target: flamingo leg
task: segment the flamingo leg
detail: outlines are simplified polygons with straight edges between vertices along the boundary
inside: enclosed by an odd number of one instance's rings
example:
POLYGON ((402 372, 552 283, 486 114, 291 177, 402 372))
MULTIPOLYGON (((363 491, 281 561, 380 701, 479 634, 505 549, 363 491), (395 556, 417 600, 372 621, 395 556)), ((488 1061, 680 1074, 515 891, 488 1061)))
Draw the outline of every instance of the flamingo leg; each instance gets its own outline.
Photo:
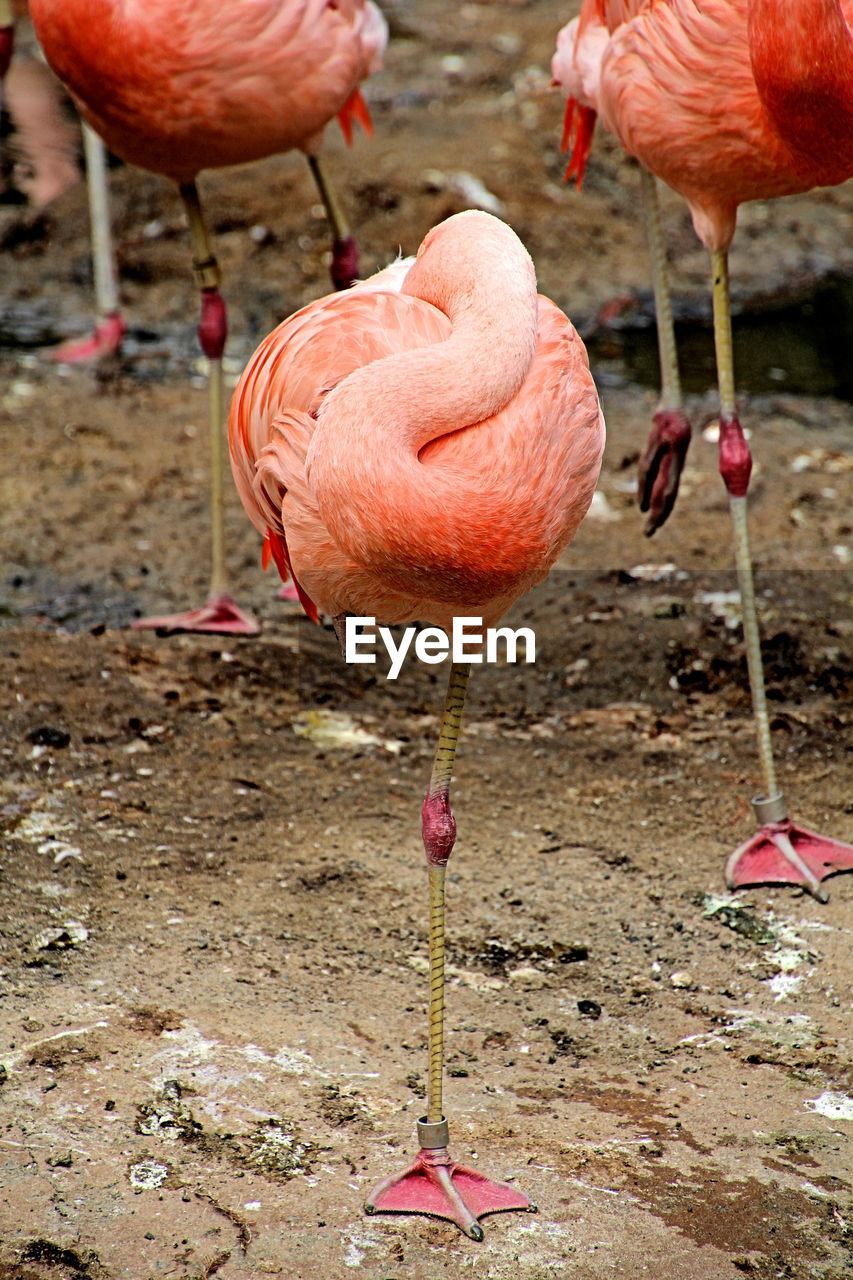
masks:
POLYGON ((650 536, 665 523, 676 501, 680 477, 691 438, 691 427, 684 411, 670 294, 665 244, 661 224, 657 182, 653 174, 640 165, 641 183, 645 212, 652 273, 661 379, 661 393, 653 424, 638 466, 638 497, 640 510, 648 515, 645 533, 650 536))
POLYGON ((427 1113, 416 1123, 420 1150, 413 1163, 377 1184, 364 1204, 366 1213, 389 1212, 425 1214, 451 1220, 471 1239, 482 1242, 485 1235, 477 1219, 488 1213, 507 1210, 535 1211, 536 1207, 528 1198, 507 1183, 494 1182, 473 1169, 455 1163, 448 1154, 449 1127, 443 1113, 445 872, 455 842, 456 826, 449 802, 450 783, 470 669, 468 664, 452 664, 433 770, 422 811, 422 829, 429 876, 430 904, 430 936, 429 1071, 427 1113))
POLYGON ((788 816, 784 797, 778 786, 771 740, 747 522, 747 493, 752 464, 749 447, 736 413, 727 256, 725 249, 712 253, 714 329, 720 400, 719 469, 727 488, 734 533, 734 549, 741 603, 743 631, 764 792, 751 802, 759 827, 758 832, 730 855, 725 871, 729 887, 761 883, 800 884, 821 902, 829 899, 819 882, 835 872, 853 869, 853 846, 820 835, 794 824, 788 816))
POLYGON ((357 245, 327 174, 325 167, 319 156, 308 154, 307 158, 333 233, 332 256, 330 275, 335 288, 339 290, 347 289, 358 279, 359 267, 359 258, 357 245))
POLYGON ((15 23, 15 15, 11 0, 0 0, 0 112, 4 107, 4 81, 10 65, 14 47, 15 23))
POLYGON ((102 140, 86 122, 81 121, 85 156, 90 217, 95 292, 98 317, 94 333, 82 339, 71 339, 51 352, 52 358, 63 363, 81 363, 119 351, 126 327, 120 312, 111 233, 106 166, 106 151, 102 140))
POLYGON ((132 626, 136 628, 243 635, 256 634, 259 628, 255 619, 241 610, 226 589, 224 542, 224 403, 222 357, 227 333, 226 308, 219 288, 220 276, 218 264, 212 253, 196 184, 192 182, 180 185, 180 193, 188 217, 193 253, 194 272, 201 292, 201 317, 198 330, 200 342, 208 363, 209 418, 211 463, 211 582, 207 601, 201 608, 178 614, 151 617, 134 621, 132 626))

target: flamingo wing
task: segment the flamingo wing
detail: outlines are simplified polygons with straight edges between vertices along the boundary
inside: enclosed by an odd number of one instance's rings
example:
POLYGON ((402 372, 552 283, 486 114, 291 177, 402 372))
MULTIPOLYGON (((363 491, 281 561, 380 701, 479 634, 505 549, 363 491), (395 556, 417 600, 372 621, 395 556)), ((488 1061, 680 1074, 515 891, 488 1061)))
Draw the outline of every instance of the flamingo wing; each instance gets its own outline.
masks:
MULTIPOLYGON (((450 333, 449 321, 439 310, 420 300, 367 282, 348 292, 320 299, 285 320, 264 340, 244 372, 233 399, 229 427, 232 469, 243 504, 283 575, 289 571, 305 597, 319 600, 326 613, 367 612, 394 621, 412 614, 415 598, 386 589, 378 578, 341 551, 327 531, 305 472, 305 459, 316 422, 316 414, 326 394, 352 371, 387 356, 444 340, 450 333)), ((381 275, 389 285, 402 281, 406 264, 394 264, 381 275)), ((353 459, 342 459, 342 466, 353 465, 353 459)))

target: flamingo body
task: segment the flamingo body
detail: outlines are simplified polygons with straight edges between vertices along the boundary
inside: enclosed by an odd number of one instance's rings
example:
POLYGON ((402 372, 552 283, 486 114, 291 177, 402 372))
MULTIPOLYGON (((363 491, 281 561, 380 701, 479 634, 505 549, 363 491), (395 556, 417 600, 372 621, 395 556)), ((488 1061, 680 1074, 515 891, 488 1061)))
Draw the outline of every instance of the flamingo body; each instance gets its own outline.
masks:
POLYGON ((385 42, 385 24, 376 7, 362 0, 243 0, 224 7, 213 0, 151 0, 132 6, 119 0, 31 0, 31 16, 46 57, 72 94, 82 115, 114 152, 128 161, 183 183, 193 179, 201 169, 247 162, 296 147, 313 154, 319 145, 325 124, 345 106, 379 58, 385 42))
MULTIPOLYGON (((230 414, 231 463, 243 503, 283 572, 291 572, 308 611, 318 605, 338 623, 344 612, 398 623, 418 619, 447 629, 456 616, 476 616, 493 624, 517 597, 544 577, 581 522, 594 493, 604 442, 604 424, 582 344, 568 320, 551 302, 537 295, 533 264, 514 232, 487 212, 469 211, 450 218, 428 233, 415 260, 398 263, 362 285, 310 305, 278 327, 256 351, 235 391, 230 414)), ((536 1209, 519 1189, 456 1163, 448 1153, 449 1129, 443 1110, 445 873, 457 836, 449 789, 471 664, 454 656, 432 773, 422 809, 421 826, 429 878, 429 1077, 426 1114, 417 1122, 419 1150, 414 1162, 383 1180, 367 1196, 365 1212, 425 1213, 453 1220, 472 1239, 483 1240, 479 1217, 499 1211, 536 1209)))
POLYGON ((687 199, 698 236, 710 251, 727 248, 734 234, 738 204, 800 193, 818 186, 834 186, 853 175, 853 45, 848 20, 853 17, 853 0, 788 0, 782 5, 763 0, 669 0, 665 3, 646 3, 638 14, 615 30, 601 57, 598 107, 605 125, 617 135, 627 151, 687 199))
POLYGON ((489 625, 549 570, 580 524, 592 498, 603 449, 603 421, 582 342, 558 307, 537 295, 532 263, 514 233, 492 216, 473 210, 447 220, 428 235, 414 264, 311 304, 276 328, 251 359, 232 400, 230 431, 233 471, 245 508, 258 529, 283 547, 298 584, 324 613, 374 615, 394 624, 416 619, 446 627, 455 615, 477 614, 489 625))

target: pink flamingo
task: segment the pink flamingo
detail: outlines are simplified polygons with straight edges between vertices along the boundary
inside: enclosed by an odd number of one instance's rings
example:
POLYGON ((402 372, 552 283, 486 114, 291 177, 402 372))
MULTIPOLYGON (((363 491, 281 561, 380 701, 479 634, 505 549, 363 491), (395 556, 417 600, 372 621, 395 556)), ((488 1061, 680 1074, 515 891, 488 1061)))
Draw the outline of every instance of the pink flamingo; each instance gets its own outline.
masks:
MULTIPOLYGON (((60 87, 42 60, 27 55, 15 65, 5 92, 8 106, 24 157, 33 171, 24 188, 33 208, 44 208, 79 179, 74 131, 63 117, 60 87)), ((125 329, 119 306, 109 221, 105 152, 102 141, 86 123, 82 124, 91 228, 95 290, 98 318, 94 332, 84 339, 73 339, 52 350, 51 357, 64 362, 82 362, 119 350, 125 329)), ((16 19, 26 19, 29 11, 27 0, 0 0, 0 93, 16 41, 16 19)))
POLYGON ((258 623, 238 607, 226 588, 223 501, 223 409, 222 362, 227 326, 218 265, 211 251, 196 184, 199 170, 251 161, 295 147, 305 151, 335 229, 333 272, 337 284, 351 283, 357 268, 356 250, 317 155, 325 125, 337 114, 348 137, 355 119, 367 127, 370 121, 358 85, 379 64, 388 33, 382 16, 370 0, 241 0, 224 7, 211 0, 152 0, 131 9, 119 0, 30 0, 31 16, 45 56, 67 86, 83 117, 114 152, 130 162, 167 176, 177 182, 188 218, 196 279, 201 291, 200 343, 208 361, 210 391, 212 566, 209 596, 202 609, 136 621, 135 626, 240 634, 255 633, 258 623))
MULTIPOLYGON (((684 411, 667 268, 656 181, 647 168, 640 167, 641 187, 646 218, 655 302, 661 382, 660 399, 638 468, 638 498, 641 511, 649 513, 645 531, 649 537, 666 521, 676 501, 679 482, 691 436, 691 427, 684 411)), ((583 0, 580 14, 559 31, 551 68, 554 81, 567 97, 562 144, 562 150, 571 152, 565 179, 573 175, 580 190, 596 123, 600 63, 611 34, 648 4, 650 0, 583 0)))
POLYGON ((728 279, 728 250, 734 235, 738 204, 839 184, 853 175, 853 0, 668 0, 650 3, 612 33, 599 59, 597 101, 602 120, 633 156, 687 199, 697 234, 711 254, 715 338, 720 402, 719 468, 729 494, 748 664, 764 790, 752 803, 760 830, 731 854, 725 871, 730 886, 755 883, 796 883, 826 901, 820 881, 837 870, 853 869, 853 847, 794 825, 777 782, 770 735, 747 528, 746 500, 752 459, 736 411, 728 279))
MULTIPOLYGON (((359 287, 309 304, 275 329, 250 360, 233 397, 230 418, 231 463, 242 502, 283 573, 291 570, 309 614, 318 607, 334 619, 339 635, 349 613, 401 623, 417 619, 447 629, 456 617, 474 615, 491 627, 521 594, 543 579, 580 524, 592 498, 603 450, 604 425, 582 343, 563 313, 537 293, 533 264, 517 237, 505 224, 484 212, 470 211, 453 216, 428 233, 415 259, 394 265, 359 287)), ((421 816, 430 887, 430 1001, 428 1110, 418 1125, 420 1152, 411 1167, 380 1182, 366 1202, 367 1211, 418 1212, 451 1219, 472 1239, 484 1238, 477 1219, 490 1211, 533 1208, 526 1195, 451 1161, 442 1102, 445 869, 456 838, 449 789, 470 664, 453 661, 435 761, 421 816)))

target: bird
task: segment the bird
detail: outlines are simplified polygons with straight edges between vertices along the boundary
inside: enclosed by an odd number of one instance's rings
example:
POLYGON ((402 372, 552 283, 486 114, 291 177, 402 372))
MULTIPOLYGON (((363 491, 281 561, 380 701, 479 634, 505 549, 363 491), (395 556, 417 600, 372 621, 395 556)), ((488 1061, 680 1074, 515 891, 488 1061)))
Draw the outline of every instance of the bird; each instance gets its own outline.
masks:
POLYGON ((771 742, 747 523, 747 498, 752 458, 736 407, 729 292, 728 251, 735 234, 738 205, 836 185, 853 176, 853 0, 655 0, 612 32, 598 63, 597 106, 604 125, 617 135, 625 150, 686 199, 696 233, 710 253, 719 403, 719 469, 726 487, 732 520, 747 661, 764 791, 751 802, 759 830, 731 854, 725 869, 729 887, 758 883, 798 884, 825 902, 821 881, 836 871, 853 869, 853 847, 794 824, 778 784, 771 742))
POLYGON ((350 284, 357 274, 357 253, 318 155, 325 125, 337 114, 347 137, 357 121, 369 129, 369 115, 358 85, 381 64, 388 26, 371 0, 239 0, 224 8, 213 0, 150 0, 145 5, 129 7, 120 0, 29 0, 32 20, 45 57, 68 89, 82 117, 113 152, 132 164, 163 174, 177 183, 189 225, 196 281, 201 293, 200 343, 208 364, 211 452, 212 565, 208 599, 200 609, 134 621, 134 627, 253 635, 258 623, 238 606, 226 588, 223 503, 223 422, 222 357, 228 328, 218 265, 211 249, 196 182, 199 170, 247 162, 293 148, 305 151, 334 228, 333 279, 339 287, 350 284))
MULTIPOLYGON (((308 615, 328 614, 340 636, 350 615, 403 624, 417 620, 446 632, 458 617, 476 617, 487 627, 495 624, 513 602, 544 577, 576 532, 592 499, 602 460, 604 422, 582 342, 564 313, 537 292, 534 265, 514 230, 489 213, 471 210, 454 215, 427 232, 415 259, 404 259, 347 292, 312 302, 279 325, 251 356, 232 398, 229 423, 232 469, 241 501, 283 575, 291 572, 308 615)), ((428 1107, 418 1126, 419 1151, 414 1163, 380 1182, 367 1199, 365 1211, 427 1213, 454 1221, 471 1239, 484 1238, 478 1217, 499 1210, 534 1208, 525 1194, 451 1160, 443 1106, 444 912, 445 869, 454 845, 457 824, 450 805, 450 783, 471 663, 453 660, 433 768, 422 810, 422 830, 430 887, 430 998, 428 1107)))
MULTIPOLYGON (((74 134, 62 111, 62 90, 42 60, 32 55, 29 45, 34 43, 28 22, 29 12, 27 0, 0 0, 0 95, 4 92, 27 174, 19 183, 33 209, 42 209, 79 180, 74 134), (4 84, 14 48, 19 43, 16 27, 24 20, 24 59, 16 59, 8 85, 4 84)), ((109 220, 105 149, 101 140, 87 124, 81 121, 90 213, 95 289, 98 317, 93 333, 82 339, 72 339, 51 350, 51 358, 66 363, 81 363, 119 350, 126 329, 120 311, 109 220)))
MULTIPOLYGON (((675 505, 680 479, 691 437, 691 426, 684 409, 657 186, 653 173, 641 165, 640 176, 652 272, 661 377, 661 392, 652 427, 638 463, 638 499, 641 512, 648 513, 645 531, 648 537, 664 524, 675 505)), ((564 178, 575 177, 577 188, 581 188, 596 122, 599 66, 611 34, 648 4, 650 0, 583 0, 580 14, 559 30, 551 67, 553 85, 560 87, 567 99, 561 148, 571 154, 564 178)))

